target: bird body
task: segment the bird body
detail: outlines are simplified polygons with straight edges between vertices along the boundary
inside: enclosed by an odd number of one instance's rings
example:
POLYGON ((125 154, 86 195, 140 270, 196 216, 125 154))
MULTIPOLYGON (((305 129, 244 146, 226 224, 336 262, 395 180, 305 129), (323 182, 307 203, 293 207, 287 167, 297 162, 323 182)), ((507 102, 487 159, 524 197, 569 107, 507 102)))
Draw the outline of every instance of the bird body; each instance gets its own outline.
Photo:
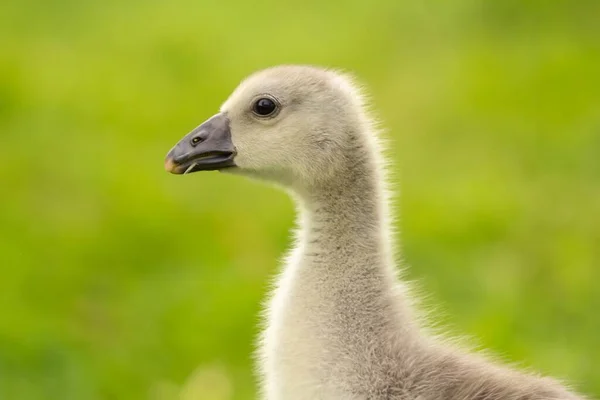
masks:
POLYGON ((264 398, 270 400, 320 399, 475 400, 505 400, 582 399, 554 381, 498 365, 477 354, 465 351, 427 332, 414 310, 410 289, 402 280, 394 256, 385 170, 377 132, 365 109, 363 98, 350 79, 332 71, 302 66, 281 66, 258 72, 242 82, 222 107, 220 113, 185 137, 168 155, 166 166, 171 172, 180 173, 206 169, 216 169, 276 183, 289 191, 297 202, 298 218, 295 242, 276 281, 265 311, 265 327, 259 343, 257 358, 264 398))

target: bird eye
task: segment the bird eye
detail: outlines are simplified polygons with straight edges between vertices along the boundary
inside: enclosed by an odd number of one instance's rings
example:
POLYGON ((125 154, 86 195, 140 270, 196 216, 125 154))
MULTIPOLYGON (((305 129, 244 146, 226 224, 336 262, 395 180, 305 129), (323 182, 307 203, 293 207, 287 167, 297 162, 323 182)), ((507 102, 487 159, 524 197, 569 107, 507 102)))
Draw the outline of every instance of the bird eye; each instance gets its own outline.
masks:
POLYGON ((260 98, 254 103, 253 107, 253 111, 256 115, 264 117, 271 115, 275 112, 277 108, 277 104, 272 99, 266 98, 260 98))
POLYGON ((191 140, 191 142, 194 146, 195 145, 199 143, 200 141, 201 143, 201 138, 199 136, 197 136, 195 137, 191 140))

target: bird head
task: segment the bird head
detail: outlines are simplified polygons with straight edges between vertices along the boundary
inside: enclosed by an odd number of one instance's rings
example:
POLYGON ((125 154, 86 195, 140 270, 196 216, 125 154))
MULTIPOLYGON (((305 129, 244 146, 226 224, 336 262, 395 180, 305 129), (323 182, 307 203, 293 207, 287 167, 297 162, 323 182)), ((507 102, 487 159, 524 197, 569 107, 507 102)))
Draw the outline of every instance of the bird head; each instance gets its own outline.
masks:
POLYGON ((325 181, 333 176, 343 164, 349 162, 346 149, 354 147, 367 121, 363 114, 358 92, 347 78, 332 71, 312 67, 298 66, 280 66, 258 72, 243 81, 223 104, 219 113, 211 117, 180 140, 169 152, 165 161, 165 169, 175 174, 187 174, 199 171, 217 170, 266 179, 290 186, 301 185, 305 186, 325 181))

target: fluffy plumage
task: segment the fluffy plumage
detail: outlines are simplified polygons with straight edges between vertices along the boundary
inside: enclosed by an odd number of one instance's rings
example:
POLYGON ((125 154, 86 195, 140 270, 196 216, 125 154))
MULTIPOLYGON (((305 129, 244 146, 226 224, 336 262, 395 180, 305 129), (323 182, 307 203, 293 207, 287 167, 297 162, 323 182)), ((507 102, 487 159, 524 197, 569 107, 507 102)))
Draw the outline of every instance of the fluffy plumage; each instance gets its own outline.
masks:
POLYGON ((428 334, 414 314, 409 291, 398 276, 391 243, 390 222, 382 156, 374 124, 366 112, 358 89, 346 76, 327 70, 302 66, 281 66, 258 72, 242 82, 221 108, 230 120, 232 140, 237 150, 235 161, 238 167, 227 171, 273 182, 287 189, 297 201, 299 217, 294 248, 287 257, 266 307, 264 332, 259 344, 258 361, 264 398, 271 400, 314 399, 419 399, 425 400, 460 399, 494 400, 581 399, 553 380, 523 373, 497 365, 478 355, 463 352, 428 334), (273 118, 256 118, 251 111, 253 101, 266 94, 276 99, 282 106, 273 118))

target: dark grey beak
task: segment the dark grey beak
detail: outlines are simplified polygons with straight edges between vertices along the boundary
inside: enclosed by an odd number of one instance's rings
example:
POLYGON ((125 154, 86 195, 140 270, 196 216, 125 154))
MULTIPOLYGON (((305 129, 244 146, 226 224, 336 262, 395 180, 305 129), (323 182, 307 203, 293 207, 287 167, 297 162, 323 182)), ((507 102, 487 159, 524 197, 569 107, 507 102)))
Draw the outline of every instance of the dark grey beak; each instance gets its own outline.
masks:
POLYGON ((168 153, 165 160, 165 169, 174 174, 185 174, 198 171, 213 170, 217 170, 235 166, 234 159, 236 152, 232 142, 229 121, 226 115, 220 113, 212 117, 188 134, 175 145, 168 153))

